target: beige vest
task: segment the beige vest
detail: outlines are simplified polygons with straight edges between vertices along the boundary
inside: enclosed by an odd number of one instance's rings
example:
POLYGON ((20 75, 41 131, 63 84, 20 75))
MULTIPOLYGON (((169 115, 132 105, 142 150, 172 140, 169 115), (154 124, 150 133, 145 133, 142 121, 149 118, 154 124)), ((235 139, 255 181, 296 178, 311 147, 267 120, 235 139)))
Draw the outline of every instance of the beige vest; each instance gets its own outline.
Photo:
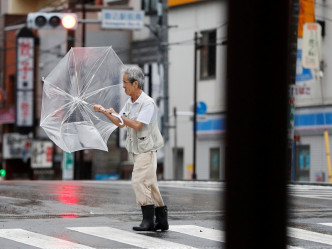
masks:
MULTIPOLYGON (((127 126, 126 150, 130 153, 138 154, 150 151, 156 150, 162 147, 164 144, 163 138, 159 130, 158 123, 157 114, 155 118, 149 125, 144 124, 141 129, 137 131, 134 129, 127 126)), ((140 111, 144 105, 152 102, 154 105, 156 111, 157 107, 152 98, 146 95, 141 101, 138 106, 135 115, 130 119, 136 120, 140 111)), ((128 117, 130 117, 131 106, 127 102, 126 112, 128 113, 128 117)))

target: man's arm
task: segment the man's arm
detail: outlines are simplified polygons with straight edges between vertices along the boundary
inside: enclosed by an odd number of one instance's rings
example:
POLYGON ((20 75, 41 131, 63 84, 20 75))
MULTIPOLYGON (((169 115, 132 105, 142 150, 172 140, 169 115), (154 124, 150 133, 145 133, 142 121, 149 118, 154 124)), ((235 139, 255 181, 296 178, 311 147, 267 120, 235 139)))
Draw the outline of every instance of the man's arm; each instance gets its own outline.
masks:
POLYGON ((95 112, 99 112, 104 114, 112 123, 116 125, 120 128, 122 128, 125 126, 127 126, 136 130, 140 130, 143 127, 144 123, 134 120, 132 120, 126 117, 122 116, 123 123, 121 126, 119 118, 116 117, 112 115, 112 113, 118 115, 113 108, 106 109, 101 106, 102 105, 96 105, 95 103, 94 108, 95 112))

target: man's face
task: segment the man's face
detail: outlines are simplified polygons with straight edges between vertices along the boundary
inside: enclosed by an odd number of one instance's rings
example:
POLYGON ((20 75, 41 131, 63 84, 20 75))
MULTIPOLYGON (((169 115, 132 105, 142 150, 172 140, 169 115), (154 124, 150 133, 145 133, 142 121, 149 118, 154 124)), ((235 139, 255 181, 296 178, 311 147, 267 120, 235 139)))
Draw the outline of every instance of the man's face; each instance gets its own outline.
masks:
POLYGON ((135 90, 135 84, 130 82, 128 79, 128 75, 126 74, 124 74, 123 79, 123 88, 125 89, 125 93, 129 96, 131 96, 135 90))

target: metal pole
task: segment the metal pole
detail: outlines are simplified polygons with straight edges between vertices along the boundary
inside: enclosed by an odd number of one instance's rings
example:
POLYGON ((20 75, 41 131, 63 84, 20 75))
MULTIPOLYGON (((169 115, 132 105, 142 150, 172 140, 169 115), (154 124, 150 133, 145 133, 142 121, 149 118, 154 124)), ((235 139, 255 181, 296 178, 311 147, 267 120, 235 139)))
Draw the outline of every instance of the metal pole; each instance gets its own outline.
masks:
MULTIPOLYGON (((81 156, 80 152, 73 152, 75 153, 74 156, 74 180, 76 180, 80 178, 79 175, 80 175, 79 170, 81 166, 81 162, 80 158, 81 156)), ((68 51, 73 47, 75 46, 75 31, 73 30, 67 30, 67 51, 68 51)), ((70 12, 74 12, 76 7, 76 0, 69 0, 68 3, 68 5, 70 12)))
POLYGON ((169 138, 169 109, 168 76, 168 24, 168 0, 159 0, 162 1, 162 13, 161 34, 161 47, 162 53, 163 75, 163 81, 164 103, 164 114, 163 119, 164 123, 163 128, 163 135, 165 142, 168 142, 169 138))
POLYGON ((194 95, 193 114, 193 174, 192 178, 195 179, 197 178, 196 173, 196 149, 197 125, 197 57, 198 39, 198 35, 196 31, 194 40, 195 39, 194 44, 195 42, 194 51, 194 95))
POLYGON ((177 139, 177 108, 175 107, 173 108, 174 120, 174 161, 173 165, 174 175, 177 180, 176 172, 177 174, 177 166, 178 156, 177 139))
MULTIPOLYGON (((86 24, 84 21, 82 24, 82 47, 85 47, 85 43, 86 29, 86 24)), ((86 13, 85 2, 87 1, 83 0, 82 1, 82 19, 85 20, 86 18, 86 13)))

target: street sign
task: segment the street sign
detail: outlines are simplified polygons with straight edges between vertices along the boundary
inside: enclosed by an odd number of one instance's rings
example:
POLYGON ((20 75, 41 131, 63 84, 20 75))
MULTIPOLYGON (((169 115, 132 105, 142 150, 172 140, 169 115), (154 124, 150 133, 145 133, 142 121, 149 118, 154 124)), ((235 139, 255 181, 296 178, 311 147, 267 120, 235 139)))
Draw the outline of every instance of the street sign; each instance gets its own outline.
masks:
POLYGON ((201 115, 206 113, 207 109, 207 105, 204 103, 206 102, 201 101, 197 102, 197 110, 196 108, 197 114, 200 114, 201 115))
POLYGON ((303 27, 303 36, 302 61, 303 67, 308 68, 315 69, 319 69, 320 67, 321 51, 321 27, 319 23, 305 23, 303 27))
POLYGON ((101 28, 108 29, 122 29, 133 30, 140 29, 144 27, 144 11, 122 10, 103 9, 102 12, 102 17, 101 28))

